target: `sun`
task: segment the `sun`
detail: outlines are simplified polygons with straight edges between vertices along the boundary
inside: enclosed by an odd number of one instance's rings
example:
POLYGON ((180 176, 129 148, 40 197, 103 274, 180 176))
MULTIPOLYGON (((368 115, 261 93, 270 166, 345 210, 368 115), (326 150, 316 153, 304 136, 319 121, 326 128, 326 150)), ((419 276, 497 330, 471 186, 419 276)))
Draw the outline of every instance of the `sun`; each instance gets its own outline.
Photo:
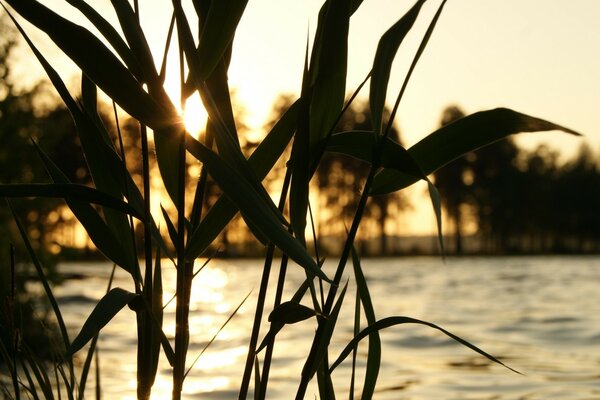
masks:
POLYGON ((185 106, 184 110, 180 111, 182 115, 186 129, 194 137, 198 138, 202 132, 204 132, 208 118, 208 115, 198 95, 194 95, 187 100, 185 106))

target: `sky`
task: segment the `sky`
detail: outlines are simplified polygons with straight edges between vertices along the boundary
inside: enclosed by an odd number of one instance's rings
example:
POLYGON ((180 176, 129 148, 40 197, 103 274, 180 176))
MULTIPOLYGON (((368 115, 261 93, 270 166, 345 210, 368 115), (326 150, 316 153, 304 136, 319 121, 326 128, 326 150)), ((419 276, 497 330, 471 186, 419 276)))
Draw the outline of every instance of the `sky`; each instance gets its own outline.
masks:
MULTIPOLYGON (((542 143, 560 151, 564 159, 573 155, 582 143, 588 143, 595 151, 600 151, 600 131, 596 122, 600 103, 600 0, 557 1, 537 0, 449 0, 404 95, 396 121, 405 145, 410 146, 437 128, 442 110, 450 104, 456 104, 469 113, 501 106, 549 120, 582 133, 584 137, 580 138, 557 132, 533 133, 519 136, 518 143, 528 149, 542 143)), ((243 105, 247 124, 258 133, 271 110, 273 101, 280 92, 299 93, 306 41, 314 32, 317 14, 322 2, 315 0, 250 0, 235 37, 232 63, 229 73, 230 85, 243 105)), ((352 92, 370 70, 379 38, 414 2, 398 0, 366 0, 351 19, 348 81, 347 92, 352 92)), ((440 1, 430 0, 425 5, 414 28, 400 49, 393 68, 388 94, 388 103, 393 104, 415 50, 440 1)), ((154 53, 161 56, 171 11, 170 0, 141 1, 142 21, 154 53)), ((75 69, 41 33, 29 26, 27 30, 45 49, 68 82, 75 69)), ((414 214, 419 217, 409 224, 412 232, 425 233, 434 231, 433 214, 419 197, 414 214)), ((17 62, 17 72, 27 81, 44 74, 40 68, 28 62, 17 62)), ((100 10, 107 19, 116 22, 109 0, 91 0, 87 2, 100 10)), ((79 21, 77 13, 58 0, 44 0, 46 5, 79 21)), ((173 76, 170 90, 175 95, 176 77, 173 76)), ((22 57, 31 60, 29 50, 22 50, 22 57)), ((169 61, 176 71, 175 57, 169 61)))

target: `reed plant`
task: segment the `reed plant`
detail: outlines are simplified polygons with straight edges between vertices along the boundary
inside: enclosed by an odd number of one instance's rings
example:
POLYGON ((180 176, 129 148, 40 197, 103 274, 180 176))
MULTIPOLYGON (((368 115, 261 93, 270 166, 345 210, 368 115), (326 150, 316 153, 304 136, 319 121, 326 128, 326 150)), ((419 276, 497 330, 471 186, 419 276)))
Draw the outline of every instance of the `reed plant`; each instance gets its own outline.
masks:
POLYGON ((90 240, 111 263, 130 274, 134 290, 113 288, 100 300, 74 339, 70 338, 41 265, 19 220, 15 219, 60 326, 62 344, 52 369, 29 357, 25 349, 1 347, 3 360, 9 367, 12 384, 4 388, 10 398, 19 399, 24 392, 34 398, 55 398, 62 387, 70 398, 83 398, 98 335, 117 313, 127 306, 135 313, 137 328, 137 397, 149 399, 162 355, 172 367, 172 399, 180 399, 191 362, 187 352, 191 341, 189 325, 190 295, 196 283, 195 261, 208 255, 209 246, 238 212, 266 251, 252 331, 248 333, 248 350, 238 397, 245 400, 252 390, 255 399, 267 399, 270 367, 279 330, 301 321, 314 324, 315 332, 299 378, 296 399, 304 399, 309 382, 316 376, 320 398, 330 399, 349 388, 366 400, 373 397, 378 378, 382 348, 379 331, 407 323, 430 326, 502 366, 500 360, 437 325, 403 315, 376 319, 359 256, 352 246, 371 197, 401 190, 420 180, 426 181, 441 233, 441 200, 428 175, 461 155, 518 132, 554 130, 577 133, 547 121, 502 108, 474 113, 436 131, 406 150, 388 135, 406 88, 447 1, 441 1, 416 53, 388 118, 384 110, 393 61, 427 1, 418 0, 379 40, 371 71, 365 71, 365 81, 347 98, 346 79, 350 18, 362 4, 361 0, 325 0, 320 10, 314 40, 307 44, 300 97, 289 107, 248 158, 242 153, 227 76, 236 29, 248 0, 192 0, 194 16, 186 15, 181 0, 160 5, 172 13, 172 22, 166 34, 163 60, 155 60, 141 25, 138 1, 110 0, 119 21, 116 27, 84 0, 66 0, 97 29, 95 34, 35 0, 5 0, 1 1, 73 117, 94 186, 72 184, 39 145, 31 144, 46 167, 52 183, 0 185, 0 196, 8 198, 31 197, 61 197, 85 229, 90 240), (317 237, 311 242, 304 233, 310 228, 310 183, 324 153, 335 152, 366 161, 370 168, 333 277, 323 273, 317 237), (143 173, 142 186, 136 185, 124 154, 121 129, 112 137, 98 116, 98 89, 138 123, 143 173), (199 96, 209 116, 204 135, 199 140, 188 134, 176 107, 165 91, 166 55, 173 48, 180 54, 179 72, 182 104, 192 96, 199 96), (81 70, 81 96, 75 99, 57 72, 18 22, 17 14, 45 33, 81 70), (356 281, 355 310, 355 336, 340 354, 333 354, 329 346, 341 308, 347 302, 348 278, 356 281), (371 131, 334 132, 335 125, 366 83, 373 124, 371 131), (162 272, 164 260, 176 266, 176 330, 173 338, 164 334, 162 272), (363 385, 354 382, 356 363, 352 363, 351 382, 334 382, 332 371, 348 356, 356 353, 360 341, 369 339, 363 385), (177 213, 153 215, 151 210, 150 159, 154 150, 163 185, 177 213), (282 154, 290 154, 277 206, 262 183, 282 154), (304 268, 306 279, 289 300, 282 297, 288 263, 304 268), (205 201, 208 175, 224 193, 209 209, 205 201), (267 299, 270 271, 278 262, 279 274, 274 298, 267 299), (186 161, 197 160, 203 165, 198 179, 187 179, 186 161), (73 356, 89 344, 83 370, 74 367, 73 356), (140 225, 143 230, 143 254, 138 255, 134 230, 140 225), (266 312, 271 326, 268 332, 259 331, 266 312), (15 367, 19 354, 25 357, 21 368, 15 367), (276 248, 282 252, 282 258, 274 258, 276 248), (361 330, 361 314, 368 324, 361 330), (351 263, 353 271, 348 275, 346 265, 351 263), (158 228, 166 225, 166 235, 158 228), (56 373, 53 380, 46 371, 56 373))

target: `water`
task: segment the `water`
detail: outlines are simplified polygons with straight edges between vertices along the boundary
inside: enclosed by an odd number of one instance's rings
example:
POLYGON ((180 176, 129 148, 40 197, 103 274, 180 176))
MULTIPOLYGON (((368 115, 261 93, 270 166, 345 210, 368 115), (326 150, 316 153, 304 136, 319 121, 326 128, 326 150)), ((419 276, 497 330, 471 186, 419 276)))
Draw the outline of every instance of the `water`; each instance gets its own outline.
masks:
MULTIPOLYGON (((375 399, 459 399, 463 400, 504 399, 600 399, 600 257, 522 257, 449 259, 445 265, 437 258, 412 258, 363 260, 378 319, 398 314, 433 322, 468 340, 524 374, 518 375, 484 358, 429 327, 401 325, 382 332, 383 357, 375 399)), ((192 335, 188 364, 195 358, 245 296, 252 291, 250 298, 195 365, 186 379, 185 398, 232 399, 237 397, 258 289, 261 262, 252 260, 215 260, 196 277, 192 298, 190 322, 192 335)), ((105 399, 135 399, 135 328, 133 312, 125 308, 101 333, 100 343, 102 386, 105 399)), ((284 329, 278 337, 267 399, 290 399, 295 393, 300 371, 315 328, 314 321, 309 320, 284 329)), ((70 280, 56 290, 73 337, 106 289, 110 266, 105 264, 63 264, 61 270, 86 275, 84 280, 70 280)), ((354 287, 350 285, 337 332, 332 341, 330 357, 334 359, 353 334, 354 287)), ((161 399, 170 397, 170 370, 162 356, 153 398, 161 399)), ((345 361, 333 374, 339 398, 348 398, 350 363, 345 361)), ((290 266, 287 300, 304 275, 299 267, 290 266)), ((167 306, 165 330, 168 336, 174 335, 174 304, 167 306)), ((165 300, 169 299, 174 288, 173 269, 165 271, 165 300)), ((130 278, 123 272, 117 274, 115 285, 130 289, 130 278)), ((364 367, 367 343, 360 350, 358 365, 364 367)), ((315 386, 310 386, 307 398, 319 397, 315 386)), ((359 373, 356 388, 362 387, 362 377, 359 373)))

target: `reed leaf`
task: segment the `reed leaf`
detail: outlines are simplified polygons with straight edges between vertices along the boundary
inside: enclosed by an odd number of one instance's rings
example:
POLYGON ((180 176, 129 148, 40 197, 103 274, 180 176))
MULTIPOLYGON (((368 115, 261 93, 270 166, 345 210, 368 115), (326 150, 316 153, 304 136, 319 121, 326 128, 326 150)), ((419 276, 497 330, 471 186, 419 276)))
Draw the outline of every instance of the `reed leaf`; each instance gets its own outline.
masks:
POLYGON ((71 183, 61 184, 50 184, 35 183, 31 184, 4 184, 0 185, 0 197, 6 197, 11 198, 16 197, 25 198, 29 197, 58 198, 80 201, 105 206, 126 214, 131 215, 138 219, 143 220, 143 216, 140 212, 121 200, 95 189, 83 185, 71 183))
POLYGON ((227 49, 231 44, 238 24, 249 0, 231 0, 229 1, 211 1, 207 16, 202 29, 197 55, 199 62, 196 72, 201 80, 206 80, 211 74, 219 62, 223 57, 227 49))
POLYGON ((442 221, 441 208, 442 204, 440 195, 437 189, 431 181, 427 180, 428 188, 428 192, 430 196, 436 219, 437 232, 438 236, 438 242, 440 246, 441 253, 443 258, 445 258, 445 252, 443 236, 442 231, 442 221))
MULTIPOLYGON (((342 289, 336 302, 330 314, 319 321, 320 323, 325 325, 321 332, 322 334, 318 336, 316 346, 315 352, 311 352, 312 358, 310 355, 305 364, 302 371, 302 376, 303 380, 310 381, 315 374, 327 355, 330 342, 334 332, 338 316, 342 306, 348 284, 347 282, 342 289)), ((329 375, 331 371, 329 368, 329 375)))
POLYGON ((329 281, 327 277, 320 269, 304 247, 295 239, 289 233, 280 222, 280 218, 272 211, 273 208, 265 204, 262 196, 255 192, 252 186, 219 156, 193 138, 188 138, 187 148, 195 157, 201 160, 222 190, 237 206, 242 212, 243 216, 268 237, 270 241, 278 247, 301 266, 310 274, 329 281))
MULTIPOLYGON (((64 320, 62 314, 40 261, 36 254, 23 226, 16 214, 11 202, 7 200, 8 206, 19 231, 28 253, 33 263, 39 280, 43 287, 46 297, 49 301, 58 323, 61 336, 65 349, 68 349, 70 345, 70 341, 64 320)), ((73 364, 69 363, 71 367, 73 364)))
POLYGON ((437 330, 443 333, 452 339, 490 360, 516 373, 521 374, 521 373, 505 364, 495 357, 482 350, 478 347, 433 323, 405 316, 395 316, 382 319, 364 329, 348 343, 330 368, 332 372, 350 353, 355 345, 363 339, 375 331, 377 331, 402 324, 419 324, 427 326, 437 330))
MULTIPOLYGON (((279 158, 293 136, 299 107, 297 102, 291 106, 274 126, 266 137, 248 159, 248 163, 260 180, 264 178, 279 158)), ((193 260, 201 255, 235 215, 238 210, 234 202, 226 196, 221 196, 209 211, 189 239, 186 250, 186 260, 193 260)))
MULTIPOLYGON (((369 343, 365 377, 361 399, 367 400, 373 398, 379 373, 381 360, 381 340, 378 331, 374 331, 369 336, 369 343)), ((376 321, 375 313, 368 287, 368 285, 362 270, 359 257, 353 245, 352 250, 352 260, 357 287, 357 293, 364 310, 366 319, 369 326, 373 325, 376 321)))
POLYGON ((303 321, 316 315, 314 310, 295 301, 288 301, 282 303, 273 309, 273 311, 269 314, 268 321, 273 323, 292 324, 303 321))
MULTIPOLYGON (((121 241, 119 241, 95 209, 88 203, 67 199, 65 201, 75 216, 84 227, 88 235, 94 244, 105 256, 130 273, 134 273, 134 262, 124 249, 121 241)), ((70 181, 34 141, 33 143, 53 181, 60 184, 66 184, 70 181)))
POLYGON ((92 7, 83 0, 65 0, 71 5, 79 10, 94 26, 105 38, 124 62, 127 67, 139 81, 143 81, 143 77, 141 73, 141 67, 138 60, 134 55, 131 50, 114 27, 99 13, 92 7))
MULTIPOLYGON (((572 130, 542 119, 523 114, 506 108, 498 108, 492 110, 477 112, 445 126, 437 130, 407 150, 420 167, 424 174, 428 175, 455 159, 467 153, 516 133, 558 130, 579 136, 580 134, 572 130)), ((419 179, 393 169, 383 169, 375 178, 370 195, 390 193, 408 187, 419 179)))
POLYGON ((133 53, 138 61, 143 73, 142 81, 155 88, 160 85, 160 83, 150 48, 143 32, 139 24, 138 19, 128 0, 110 0, 115 10, 119 20, 120 26, 133 53))
MULTIPOLYGON (((377 142, 377 137, 375 132, 371 131, 347 131, 332 135, 327 144, 326 151, 333 152, 347 155, 372 164, 373 155, 377 142)), ((426 179, 420 167, 410 153, 394 140, 390 138, 385 138, 382 154, 380 156, 380 163, 382 167, 397 170, 420 179, 426 179)))
POLYGON ((310 125, 309 129, 310 135, 310 149, 328 134, 343 107, 346 87, 347 62, 348 50, 348 38, 352 1, 348 0, 329 0, 323 6, 324 15, 319 20, 319 25, 317 29, 319 33, 316 37, 314 47, 317 51, 315 66, 310 70, 311 80, 310 125))
POLYGON ((74 61, 91 80, 95 82, 102 90, 132 116, 154 129, 160 129, 177 123, 180 119, 173 105, 166 101, 164 97, 158 102, 143 90, 142 86, 128 70, 102 42, 86 29, 62 17, 35 0, 6 0, 10 5, 23 17, 47 34, 66 55, 74 61))
POLYGON ((419 0, 409 11, 382 36, 379 42, 373 64, 370 87, 370 101, 371 115, 376 133, 381 132, 382 119, 385 103, 388 83, 392 66, 397 50, 405 37, 412 27, 416 19, 425 0, 419 0))
POLYGON ((268 320, 271 324, 269 330, 260 344, 257 348, 256 353, 260 352, 264 348, 272 341, 273 341, 278 332, 287 324, 293 324, 301 322, 318 314, 314 310, 301 304, 295 300, 284 302, 275 307, 269 315, 268 320))
POLYGON ((90 315, 85 322, 76 338, 73 341, 71 345, 68 349, 67 355, 70 357, 78 351, 89 341, 99 333, 100 331, 115 315, 136 298, 136 294, 125 290, 121 288, 113 288, 106 295, 102 297, 90 315))

